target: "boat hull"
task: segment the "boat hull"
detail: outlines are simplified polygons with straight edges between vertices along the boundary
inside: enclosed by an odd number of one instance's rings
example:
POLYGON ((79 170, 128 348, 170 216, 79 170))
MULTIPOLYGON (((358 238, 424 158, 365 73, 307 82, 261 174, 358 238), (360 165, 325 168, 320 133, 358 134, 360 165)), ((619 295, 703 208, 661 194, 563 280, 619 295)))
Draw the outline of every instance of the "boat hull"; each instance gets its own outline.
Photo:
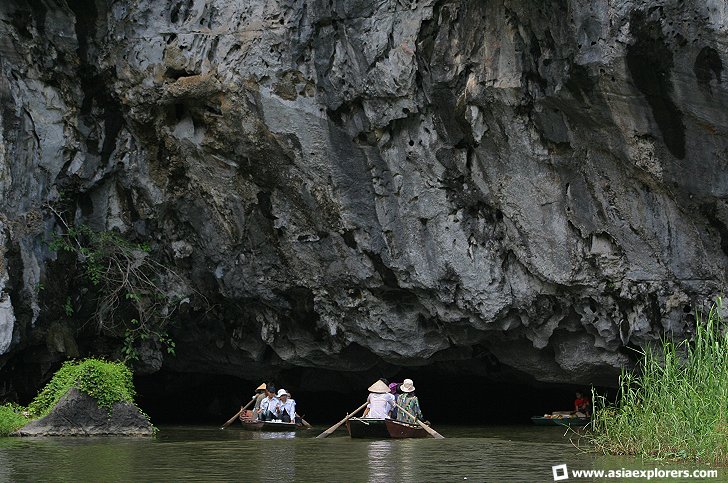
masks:
POLYGON ((390 436, 384 419, 370 419, 350 418, 346 424, 347 430, 351 438, 372 438, 379 439, 390 438, 390 436))
POLYGON ((385 423, 390 438, 398 439, 409 438, 426 438, 430 436, 423 428, 417 425, 408 424, 393 420, 386 420, 385 423))
POLYGON ((299 427, 294 423, 290 423, 274 421, 260 421, 253 418, 251 411, 245 411, 240 417, 240 421, 242 425, 243 429, 251 431, 278 432, 285 432, 296 431, 299 427))
POLYGON ((540 416, 535 416, 531 418, 533 424, 541 426, 584 426, 590 423, 590 418, 574 417, 552 418, 547 418, 540 416))

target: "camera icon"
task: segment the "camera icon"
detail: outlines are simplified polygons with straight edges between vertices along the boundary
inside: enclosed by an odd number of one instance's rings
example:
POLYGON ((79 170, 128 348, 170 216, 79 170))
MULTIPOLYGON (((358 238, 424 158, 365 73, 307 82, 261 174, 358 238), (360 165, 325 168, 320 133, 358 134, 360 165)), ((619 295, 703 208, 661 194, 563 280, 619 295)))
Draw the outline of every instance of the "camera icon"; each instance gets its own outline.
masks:
POLYGON ((553 480, 556 481, 561 481, 569 479, 567 465, 565 464, 559 464, 561 465, 552 466, 553 480))

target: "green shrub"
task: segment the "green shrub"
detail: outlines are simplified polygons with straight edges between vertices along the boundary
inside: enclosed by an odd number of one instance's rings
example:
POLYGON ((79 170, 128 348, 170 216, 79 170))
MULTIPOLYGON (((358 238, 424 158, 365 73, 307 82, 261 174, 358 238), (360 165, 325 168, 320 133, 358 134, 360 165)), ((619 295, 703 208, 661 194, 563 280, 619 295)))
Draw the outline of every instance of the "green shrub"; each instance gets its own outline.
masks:
POLYGON ((595 397, 595 410, 593 418, 593 441, 599 449, 608 454, 638 455, 659 458, 673 458, 727 465, 728 461, 728 329, 720 320, 720 301, 710 310, 707 320, 697 316, 696 333, 693 340, 676 343, 664 341, 660 350, 644 350, 638 372, 624 373, 620 380, 620 396, 616 406, 610 407, 603 398, 595 397))
POLYGON ((9 404, 0 405, 0 437, 7 436, 22 427, 29 422, 29 418, 24 415, 21 407, 9 404))
POLYGON ((94 398, 100 406, 110 410, 115 402, 133 402, 135 394, 131 372, 127 366, 118 362, 109 362, 91 358, 81 361, 68 361, 56 372, 51 380, 29 405, 29 412, 36 417, 41 417, 47 414, 70 388, 74 387, 94 398))

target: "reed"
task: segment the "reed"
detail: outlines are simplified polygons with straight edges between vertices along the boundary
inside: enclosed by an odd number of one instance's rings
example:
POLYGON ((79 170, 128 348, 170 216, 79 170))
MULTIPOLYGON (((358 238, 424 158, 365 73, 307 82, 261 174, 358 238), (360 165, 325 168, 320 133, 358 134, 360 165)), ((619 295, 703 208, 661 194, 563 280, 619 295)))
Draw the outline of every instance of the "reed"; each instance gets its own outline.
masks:
POLYGON ((709 311, 707 318, 700 314, 696 318, 696 332, 693 339, 676 342, 663 340, 660 348, 641 350, 641 361, 635 371, 623 373, 620 379, 620 390, 616 405, 609 405, 603 397, 594 396, 595 409, 592 421, 592 440, 598 450, 608 454, 636 455, 662 459, 677 459, 728 465, 728 329, 721 319, 721 299, 709 311))

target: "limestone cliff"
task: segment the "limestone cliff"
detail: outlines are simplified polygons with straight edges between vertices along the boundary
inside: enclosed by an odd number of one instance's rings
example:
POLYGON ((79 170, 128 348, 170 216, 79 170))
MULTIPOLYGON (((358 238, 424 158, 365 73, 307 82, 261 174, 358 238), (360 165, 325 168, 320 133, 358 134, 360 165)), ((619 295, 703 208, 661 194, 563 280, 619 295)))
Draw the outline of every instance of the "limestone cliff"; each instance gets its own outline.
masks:
POLYGON ((724 289, 728 257, 728 75, 728 7, 723 0, 502 0, 115 0, 5 0, 0 6, 0 289, 0 372, 31 363, 48 364, 79 351, 118 351, 119 339, 83 333, 84 321, 64 314, 64 302, 83 315, 92 301, 45 243, 60 223, 49 208, 64 199, 75 221, 151 244, 153 257, 183 275, 182 297, 197 291, 175 318, 176 357, 165 357, 152 346, 144 358, 146 369, 228 373, 294 366, 359 371, 382 365, 451 364, 459 370, 495 377, 522 373, 544 382, 608 383, 629 360, 625 346, 643 346, 666 332, 684 335, 700 305, 724 289))

